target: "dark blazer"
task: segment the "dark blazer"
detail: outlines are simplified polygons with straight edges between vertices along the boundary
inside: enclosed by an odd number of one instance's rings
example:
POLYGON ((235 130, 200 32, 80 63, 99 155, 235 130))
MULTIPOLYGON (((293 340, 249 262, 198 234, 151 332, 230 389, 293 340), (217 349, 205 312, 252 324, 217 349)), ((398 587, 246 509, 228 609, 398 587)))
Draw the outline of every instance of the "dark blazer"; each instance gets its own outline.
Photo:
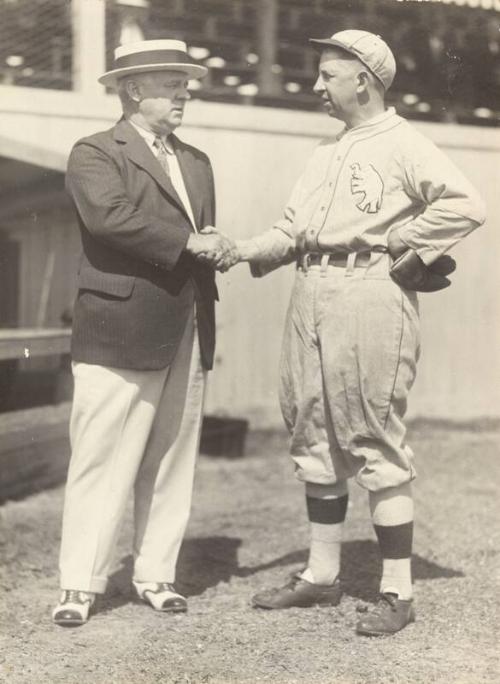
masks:
MULTIPOLYGON (((214 270, 198 262, 184 251, 192 227, 183 205, 169 179, 143 139, 129 123, 122 119, 112 129, 85 138, 76 143, 69 158, 66 185, 77 211, 83 246, 73 324, 72 360, 123 368, 143 370, 164 368, 172 361, 184 330, 188 316, 195 303, 202 360, 204 368, 212 368, 215 340, 214 301, 217 297, 214 270)), ((210 162, 205 154, 172 135, 171 139, 179 162, 198 229, 215 222, 214 182, 210 162)))

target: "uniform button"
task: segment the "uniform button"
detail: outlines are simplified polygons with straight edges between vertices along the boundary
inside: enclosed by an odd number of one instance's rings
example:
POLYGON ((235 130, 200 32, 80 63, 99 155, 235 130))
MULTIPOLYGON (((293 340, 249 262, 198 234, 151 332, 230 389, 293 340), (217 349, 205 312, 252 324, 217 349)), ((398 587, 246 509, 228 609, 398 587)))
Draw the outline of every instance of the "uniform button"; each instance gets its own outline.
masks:
POLYGON ((331 182, 329 182, 329 187, 332 187, 333 185, 333 183, 331 182))
POLYGON ((321 208, 321 211, 325 211, 325 207, 323 205, 321 208))
POLYGON ((337 161, 340 161, 341 160, 341 156, 337 156, 337 161))

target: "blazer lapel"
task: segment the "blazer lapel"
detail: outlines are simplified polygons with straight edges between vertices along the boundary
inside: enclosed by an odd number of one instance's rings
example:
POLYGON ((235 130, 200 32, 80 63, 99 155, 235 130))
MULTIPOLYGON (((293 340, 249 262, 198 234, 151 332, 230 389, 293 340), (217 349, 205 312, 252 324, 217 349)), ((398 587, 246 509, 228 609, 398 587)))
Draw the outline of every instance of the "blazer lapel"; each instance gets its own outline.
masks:
POLYGON ((126 120, 122 119, 116 124, 114 135, 115 139, 125 144, 125 152, 130 161, 146 171, 155 181, 175 202, 186 214, 184 206, 169 178, 160 165, 143 139, 126 120))
POLYGON ((197 178, 194 162, 191 152, 183 146, 181 142, 175 135, 171 135, 170 139, 179 164, 195 221, 198 229, 203 228, 200 224, 203 204, 202 189, 205 185, 202 185, 202 179, 197 178))

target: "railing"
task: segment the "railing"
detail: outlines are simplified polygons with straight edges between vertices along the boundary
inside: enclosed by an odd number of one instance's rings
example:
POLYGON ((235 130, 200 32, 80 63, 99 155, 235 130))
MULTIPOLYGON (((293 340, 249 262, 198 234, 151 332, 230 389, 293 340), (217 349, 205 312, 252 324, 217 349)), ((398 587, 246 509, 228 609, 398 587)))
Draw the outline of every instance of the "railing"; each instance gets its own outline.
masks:
POLYGON ((28 359, 34 357, 61 354, 68 354, 70 349, 70 342, 71 330, 67 329, 26 329, 0 329, 0 360, 15 359, 28 359))

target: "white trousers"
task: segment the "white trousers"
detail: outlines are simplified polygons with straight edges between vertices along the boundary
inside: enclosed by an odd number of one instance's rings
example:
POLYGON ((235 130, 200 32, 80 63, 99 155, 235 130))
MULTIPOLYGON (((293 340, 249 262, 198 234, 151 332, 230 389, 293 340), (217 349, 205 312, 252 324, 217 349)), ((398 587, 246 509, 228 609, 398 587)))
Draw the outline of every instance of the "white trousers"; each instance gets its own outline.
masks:
POLYGON ((115 545, 126 506, 133 492, 135 505, 134 564, 134 581, 173 582, 178 554, 190 513, 195 462, 199 447, 206 375, 202 367, 194 314, 189 321, 173 363, 165 369, 157 371, 134 371, 76 362, 73 367, 75 387, 70 429, 72 452, 66 488, 60 561, 61 588, 103 593, 106 587, 115 545))

